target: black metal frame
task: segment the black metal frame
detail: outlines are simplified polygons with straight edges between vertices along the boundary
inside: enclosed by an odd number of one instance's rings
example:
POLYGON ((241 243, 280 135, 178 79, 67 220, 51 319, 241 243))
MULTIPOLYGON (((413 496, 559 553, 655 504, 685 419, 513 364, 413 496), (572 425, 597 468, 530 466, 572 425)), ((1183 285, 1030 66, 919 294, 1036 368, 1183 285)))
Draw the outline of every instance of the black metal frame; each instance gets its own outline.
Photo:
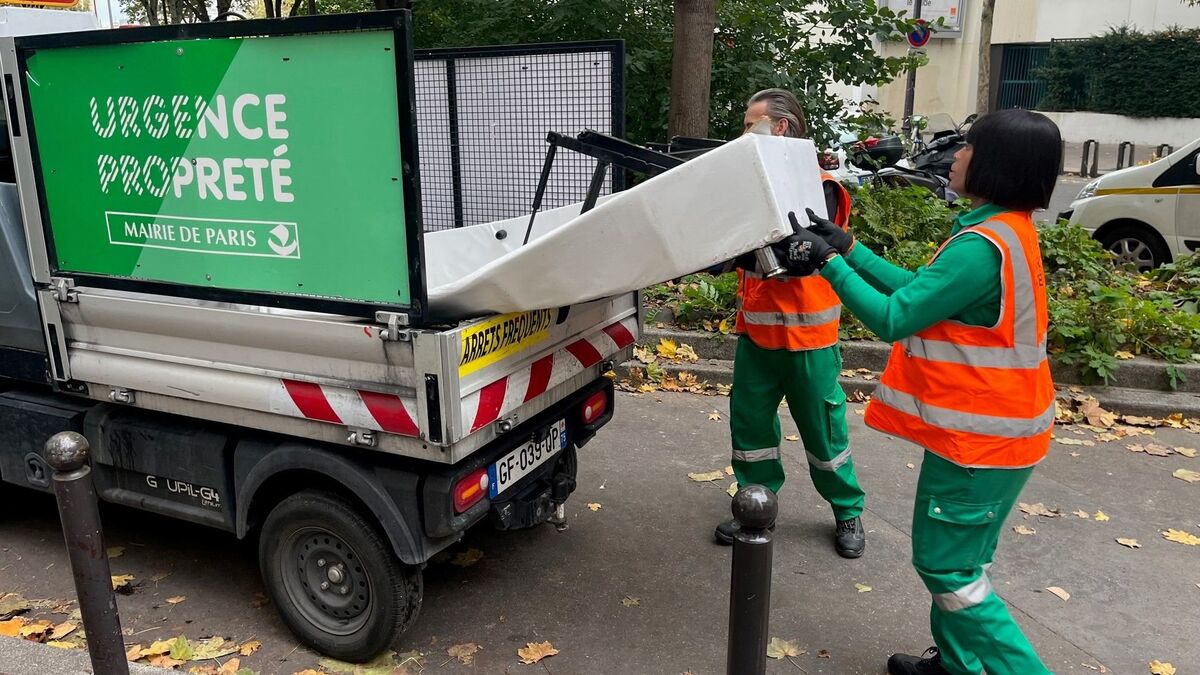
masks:
POLYGON ((209 288, 177 283, 139 280, 58 270, 54 244, 29 95, 23 96, 23 105, 47 250, 52 274, 74 280, 81 285, 120 290, 234 303, 267 306, 374 318, 377 311, 389 311, 408 315, 412 324, 422 323, 427 305, 422 219, 420 207, 411 31, 411 15, 408 10, 321 15, 300 17, 79 32, 20 37, 15 40, 20 77, 25 81, 28 58, 38 50, 87 46, 99 46, 175 40, 293 35, 341 32, 391 30, 395 36, 396 88, 403 188, 403 203, 409 271, 410 305, 373 303, 291 294, 209 288))
MULTIPOLYGON (((623 40, 597 40, 549 43, 428 49, 415 50, 414 61, 444 61, 448 104, 447 118, 450 140, 452 198, 455 229, 465 225, 461 179, 461 160, 458 138, 459 128, 455 65, 456 59, 504 56, 517 56, 605 51, 609 53, 612 72, 610 103, 612 114, 612 136, 619 138, 624 137, 624 93, 625 81, 623 40)), ((628 181, 623 171, 614 171, 612 187, 614 192, 624 190, 628 181)))

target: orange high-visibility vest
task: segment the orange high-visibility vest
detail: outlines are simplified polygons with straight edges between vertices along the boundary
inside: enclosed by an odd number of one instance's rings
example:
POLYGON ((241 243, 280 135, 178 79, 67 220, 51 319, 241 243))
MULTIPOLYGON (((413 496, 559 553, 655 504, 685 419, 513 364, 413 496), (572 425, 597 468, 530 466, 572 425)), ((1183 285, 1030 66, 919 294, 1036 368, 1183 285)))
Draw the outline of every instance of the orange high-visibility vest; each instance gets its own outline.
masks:
MULTIPOLYGON (((841 302, 827 281, 818 274, 802 277, 783 275, 768 280, 755 271, 739 270, 738 308, 735 321, 735 331, 748 336, 757 346, 767 349, 785 349, 791 351, 804 351, 825 348, 838 343, 841 302)), ((838 201, 835 213, 830 214, 830 219, 845 229, 849 223, 851 200, 848 191, 832 175, 822 172, 823 186, 834 186, 838 201)))
POLYGON ((1002 307, 998 323, 990 327, 972 326, 946 319, 896 343, 865 416, 866 424, 878 430, 909 440, 962 467, 1023 468, 1037 464, 1048 452, 1055 415, 1055 392, 1046 353, 1048 317, 1045 283, 1037 233, 1029 213, 1008 212, 963 230, 945 242, 935 256, 957 237, 972 233, 985 237, 1001 254, 1002 307))

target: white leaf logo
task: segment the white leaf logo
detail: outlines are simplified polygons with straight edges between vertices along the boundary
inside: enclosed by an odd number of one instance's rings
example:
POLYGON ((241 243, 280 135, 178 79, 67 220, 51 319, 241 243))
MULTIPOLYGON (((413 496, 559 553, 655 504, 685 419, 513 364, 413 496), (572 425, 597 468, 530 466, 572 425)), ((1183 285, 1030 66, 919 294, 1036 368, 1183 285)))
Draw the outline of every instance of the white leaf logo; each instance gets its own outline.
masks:
POLYGON ((292 257, 298 250, 299 243, 298 240, 291 240, 292 232, 287 226, 280 224, 273 228, 270 232, 271 236, 267 242, 270 248, 278 255, 282 257, 292 257))

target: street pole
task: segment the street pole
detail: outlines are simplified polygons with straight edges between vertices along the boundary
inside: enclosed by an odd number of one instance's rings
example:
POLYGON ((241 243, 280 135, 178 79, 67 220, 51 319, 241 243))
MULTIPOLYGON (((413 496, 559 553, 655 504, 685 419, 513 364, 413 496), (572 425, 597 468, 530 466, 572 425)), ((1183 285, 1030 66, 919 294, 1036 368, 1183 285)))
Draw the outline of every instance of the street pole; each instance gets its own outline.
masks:
POLYGON ((50 438, 45 445, 45 458, 54 470, 52 483, 58 506, 94 675, 125 675, 129 673, 117 605, 111 583, 111 573, 101 527, 98 503, 88 462, 89 444, 83 436, 74 432, 61 432, 50 438))
POLYGON ((774 524, 778 511, 778 502, 774 493, 761 485, 748 485, 735 494, 731 507, 739 528, 734 537, 732 562, 727 660, 727 675, 764 675, 766 666, 766 653, 769 618, 773 547, 771 528, 774 524))
MULTIPOLYGON (((913 114, 915 94, 916 78, 916 65, 910 67, 907 76, 903 117, 903 134, 907 138, 911 130, 911 119, 913 114)), ((923 0, 913 0, 914 4, 913 20, 920 20, 922 11, 923 0)), ((912 48, 909 49, 911 54, 912 48)))

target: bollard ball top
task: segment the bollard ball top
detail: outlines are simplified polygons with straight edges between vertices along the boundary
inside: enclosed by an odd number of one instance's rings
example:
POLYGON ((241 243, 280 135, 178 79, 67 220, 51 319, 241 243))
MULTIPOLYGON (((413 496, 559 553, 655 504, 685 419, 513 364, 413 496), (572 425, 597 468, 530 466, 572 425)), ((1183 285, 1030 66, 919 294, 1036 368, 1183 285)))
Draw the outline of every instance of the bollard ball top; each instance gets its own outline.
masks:
POLYGON ((56 433, 46 443, 44 448, 46 461, 56 470, 64 472, 78 469, 87 463, 90 447, 85 437, 78 433, 71 431, 56 433))
POLYGON ((731 509, 734 517, 741 525, 748 529, 765 529, 769 527, 775 522, 778 512, 778 500, 774 492, 760 485, 749 485, 740 489, 734 496, 731 509))

